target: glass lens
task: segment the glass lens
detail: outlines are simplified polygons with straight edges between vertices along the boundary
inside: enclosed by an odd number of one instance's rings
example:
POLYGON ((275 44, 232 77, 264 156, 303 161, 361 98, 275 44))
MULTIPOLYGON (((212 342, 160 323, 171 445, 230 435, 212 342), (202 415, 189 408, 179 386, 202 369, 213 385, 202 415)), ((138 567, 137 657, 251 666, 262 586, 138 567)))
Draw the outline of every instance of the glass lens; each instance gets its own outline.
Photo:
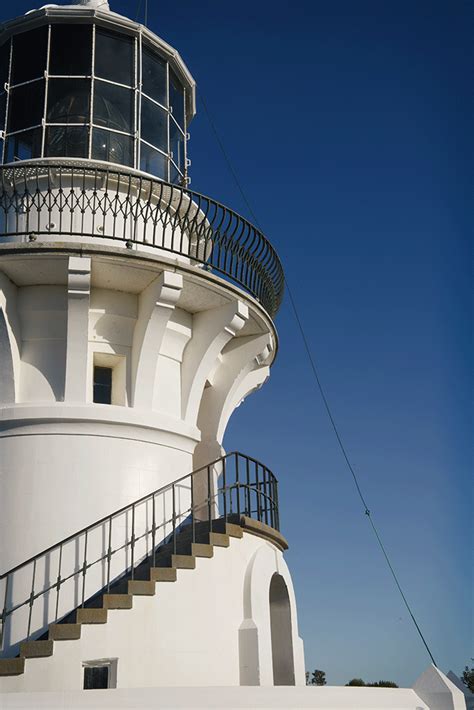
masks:
POLYGON ((0 90, 4 91, 3 90, 6 82, 7 84, 9 75, 10 51, 10 41, 8 41, 0 47, 0 90))
POLYGON ((134 91, 100 81, 95 81, 94 109, 94 123, 101 126, 130 133, 134 133, 134 91))
POLYGON ((134 69, 134 39, 130 37, 106 31, 101 29, 96 29, 95 57, 95 74, 100 77, 131 86, 135 86, 134 69))
POLYGON ((170 68, 169 77, 169 96, 170 106, 172 109, 173 116, 184 131, 184 91, 183 87, 172 70, 170 68))
POLYGON ((13 39, 13 54, 12 75, 11 84, 13 85, 43 76, 46 66, 48 28, 46 26, 14 36, 13 39))
POLYGON ((142 102, 141 127, 141 137, 146 141, 161 149, 166 153, 168 152, 167 127, 167 115, 165 111, 154 103, 143 97, 142 102))
POLYGON ((90 80, 84 79, 50 79, 48 83, 48 98, 47 121, 51 123, 88 123, 90 116, 89 112, 90 108, 90 80))
POLYGON ((141 146, 140 169, 145 172, 152 174, 162 179, 167 180, 167 160, 166 156, 146 144, 142 142, 141 146))
POLYGON ((149 96, 165 106, 167 106, 166 99, 166 62, 154 54, 149 50, 144 47, 142 62, 142 91, 149 96))
POLYGON ((48 157, 77 157, 88 158, 88 141, 89 129, 86 127, 64 126, 47 127, 46 137, 45 154, 48 157))
POLYGON ((27 127, 41 124, 44 110, 44 80, 40 80, 11 90, 10 94, 9 109, 8 132, 13 132, 27 127))
POLYGON ((184 135, 172 118, 170 118, 170 150, 172 154, 172 158, 180 170, 183 172, 185 160, 185 142, 184 135))
POLYGON ((91 75, 92 53, 92 26, 79 24, 75 25, 70 25, 60 24, 51 26, 51 38, 49 71, 49 75, 91 75))
POLYGON ((127 136, 100 129, 93 129, 92 152, 92 158, 95 159, 131 166, 133 165, 133 139, 127 136))
POLYGON ((27 160, 33 158, 40 157, 41 153, 41 149, 42 129, 38 128, 36 129, 20 133, 14 136, 7 138, 6 147, 5 162, 12 162, 16 160, 27 160))

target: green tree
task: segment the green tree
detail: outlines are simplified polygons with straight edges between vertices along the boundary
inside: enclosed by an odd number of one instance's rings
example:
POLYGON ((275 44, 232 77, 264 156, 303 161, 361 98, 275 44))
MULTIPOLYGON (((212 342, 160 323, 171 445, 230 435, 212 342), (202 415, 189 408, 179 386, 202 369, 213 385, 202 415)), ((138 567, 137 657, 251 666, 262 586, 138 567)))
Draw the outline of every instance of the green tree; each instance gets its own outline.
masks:
POLYGON ((369 687, 377 687, 394 688, 398 688, 398 686, 395 682, 382 680, 377 682, 369 683, 366 685, 369 687))
MULTIPOLYGON (((462 682, 468 687, 470 691, 474 693, 474 668, 466 665, 461 678, 462 682)), ((471 661, 474 661, 472 658, 471 661)))
POLYGON ((360 678, 353 678, 345 685, 348 686, 361 687, 365 687, 366 685, 365 681, 360 678))
POLYGON ((313 671, 311 680, 311 684, 313 685, 322 686, 326 685, 326 681, 325 672, 317 669, 313 671))

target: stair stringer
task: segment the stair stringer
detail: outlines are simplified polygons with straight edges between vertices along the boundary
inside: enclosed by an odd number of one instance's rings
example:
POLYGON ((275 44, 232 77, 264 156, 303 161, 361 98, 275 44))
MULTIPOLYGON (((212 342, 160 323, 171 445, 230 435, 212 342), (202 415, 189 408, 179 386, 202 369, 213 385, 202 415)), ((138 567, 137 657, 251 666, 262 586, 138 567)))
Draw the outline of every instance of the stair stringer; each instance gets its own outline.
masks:
MULTIPOLYGON (((109 609, 107 624, 82 624, 80 639, 55 641, 53 656, 43 658, 27 658, 23 675, 0 678, 0 693, 81 689, 83 681, 83 663, 101 659, 117 659, 117 687, 128 688, 170 686, 236 686, 240 684, 239 629, 245 617, 244 603, 246 571, 262 548, 267 548, 275 561, 275 574, 281 568, 283 557, 281 550, 272 542, 245 531, 241 539, 231 538, 229 548, 214 546, 212 558, 197 557, 195 570, 179 569, 176 583, 157 583, 155 596, 133 596, 133 609, 109 609)), ((272 659, 268 657, 257 659, 260 667, 271 667, 272 659)), ((270 627, 257 629, 260 637, 269 637, 270 627)), ((263 587, 260 592, 263 604, 268 598, 269 590, 263 587)), ((268 642, 261 645, 261 649, 269 649, 268 642)))

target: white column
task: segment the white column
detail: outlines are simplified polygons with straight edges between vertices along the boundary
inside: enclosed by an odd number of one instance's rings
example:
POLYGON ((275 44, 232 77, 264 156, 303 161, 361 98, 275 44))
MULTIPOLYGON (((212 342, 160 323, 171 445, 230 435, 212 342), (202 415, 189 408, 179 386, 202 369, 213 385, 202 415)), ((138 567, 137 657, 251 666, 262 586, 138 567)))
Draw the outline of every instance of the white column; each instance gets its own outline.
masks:
POLYGON ((69 257, 68 264, 68 284, 67 341, 65 377, 65 401, 85 402, 87 395, 88 341, 88 331, 90 296, 91 261, 89 257, 69 257))

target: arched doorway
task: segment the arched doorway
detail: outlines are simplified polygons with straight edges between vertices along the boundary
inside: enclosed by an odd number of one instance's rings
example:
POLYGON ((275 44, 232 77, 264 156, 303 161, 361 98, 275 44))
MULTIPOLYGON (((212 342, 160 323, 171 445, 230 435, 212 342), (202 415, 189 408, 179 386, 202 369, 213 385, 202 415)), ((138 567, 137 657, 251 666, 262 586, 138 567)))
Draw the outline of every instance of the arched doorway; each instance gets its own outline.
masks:
POLYGON ((271 578, 269 594, 273 674, 274 685, 295 685, 294 658, 293 653, 292 630, 290 602, 286 584, 282 576, 275 573, 271 578))

